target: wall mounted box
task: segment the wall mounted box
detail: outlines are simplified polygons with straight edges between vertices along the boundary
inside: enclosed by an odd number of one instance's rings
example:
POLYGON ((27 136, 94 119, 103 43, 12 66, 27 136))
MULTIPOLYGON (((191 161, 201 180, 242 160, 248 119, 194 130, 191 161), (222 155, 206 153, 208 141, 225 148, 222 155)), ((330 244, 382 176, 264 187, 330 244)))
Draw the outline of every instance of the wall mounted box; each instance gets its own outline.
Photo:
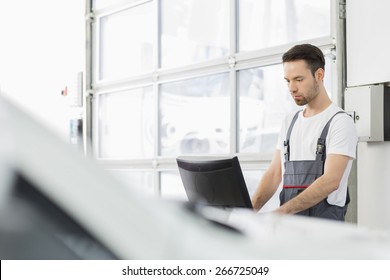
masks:
POLYGON ((352 115, 355 121, 356 126, 359 138, 359 141, 365 142, 384 141, 390 141, 390 88, 383 85, 375 85, 361 86, 346 88, 345 93, 345 111, 352 115))

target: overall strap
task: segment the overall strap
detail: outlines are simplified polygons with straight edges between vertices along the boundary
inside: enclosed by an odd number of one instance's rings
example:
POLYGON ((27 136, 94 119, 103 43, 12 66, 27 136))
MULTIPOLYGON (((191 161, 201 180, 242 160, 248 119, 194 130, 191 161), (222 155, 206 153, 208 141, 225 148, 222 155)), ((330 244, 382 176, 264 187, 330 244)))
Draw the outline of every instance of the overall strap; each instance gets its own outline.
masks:
POLYGON ((284 152, 285 160, 288 161, 289 161, 290 155, 290 147, 289 142, 292 130, 293 127, 297 119, 299 114, 302 110, 301 110, 297 112, 296 113, 293 118, 290 125, 286 135, 286 139, 284 142, 284 152))
POLYGON ((331 117, 324 127, 320 136, 317 141, 316 156, 316 160, 322 160, 324 161, 326 157, 326 149, 325 144, 327 135, 329 130, 330 124, 333 119, 337 114, 342 113, 347 113, 344 111, 338 111, 331 117))

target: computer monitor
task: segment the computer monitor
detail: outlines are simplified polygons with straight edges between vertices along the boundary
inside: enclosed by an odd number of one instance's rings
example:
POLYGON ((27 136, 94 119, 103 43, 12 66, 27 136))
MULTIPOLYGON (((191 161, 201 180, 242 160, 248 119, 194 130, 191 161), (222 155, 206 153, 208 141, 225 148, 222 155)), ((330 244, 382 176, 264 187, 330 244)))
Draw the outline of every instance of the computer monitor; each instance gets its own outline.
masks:
POLYGON ((178 157, 177 162, 181 178, 189 201, 206 205, 227 208, 239 207, 248 208, 252 208, 252 204, 250 198, 243 175, 237 156, 225 158, 205 157, 193 156, 191 157, 178 157))

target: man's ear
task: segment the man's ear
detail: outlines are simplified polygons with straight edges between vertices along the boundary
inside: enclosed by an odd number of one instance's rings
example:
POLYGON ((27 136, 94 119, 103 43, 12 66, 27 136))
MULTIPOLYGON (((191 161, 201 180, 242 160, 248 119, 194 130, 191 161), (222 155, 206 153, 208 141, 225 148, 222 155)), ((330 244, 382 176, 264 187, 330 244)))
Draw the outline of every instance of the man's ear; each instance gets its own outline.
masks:
POLYGON ((324 69, 320 68, 318 68, 315 73, 315 78, 318 80, 323 81, 324 79, 325 72, 324 69))

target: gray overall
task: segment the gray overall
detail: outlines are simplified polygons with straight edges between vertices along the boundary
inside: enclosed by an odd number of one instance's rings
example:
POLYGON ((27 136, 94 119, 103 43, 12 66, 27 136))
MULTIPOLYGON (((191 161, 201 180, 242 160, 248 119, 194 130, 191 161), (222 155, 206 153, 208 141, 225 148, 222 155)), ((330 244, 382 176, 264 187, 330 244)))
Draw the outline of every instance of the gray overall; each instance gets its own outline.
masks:
MULTIPOLYGON (((345 112, 340 111, 332 116, 325 126, 317 142, 316 155, 316 160, 306 160, 290 161, 290 135, 299 113, 300 111, 295 114, 295 115, 287 132, 286 139, 284 142, 285 170, 283 177, 283 188, 280 194, 280 206, 303 191, 320 176, 323 175, 326 156, 326 147, 325 142, 328 132, 330 124, 335 115, 345 112)), ((347 199, 344 207, 329 204, 326 198, 317 204, 310 208, 296 214, 301 215, 344 221, 345 215, 349 201, 349 195, 347 190, 347 199)))

